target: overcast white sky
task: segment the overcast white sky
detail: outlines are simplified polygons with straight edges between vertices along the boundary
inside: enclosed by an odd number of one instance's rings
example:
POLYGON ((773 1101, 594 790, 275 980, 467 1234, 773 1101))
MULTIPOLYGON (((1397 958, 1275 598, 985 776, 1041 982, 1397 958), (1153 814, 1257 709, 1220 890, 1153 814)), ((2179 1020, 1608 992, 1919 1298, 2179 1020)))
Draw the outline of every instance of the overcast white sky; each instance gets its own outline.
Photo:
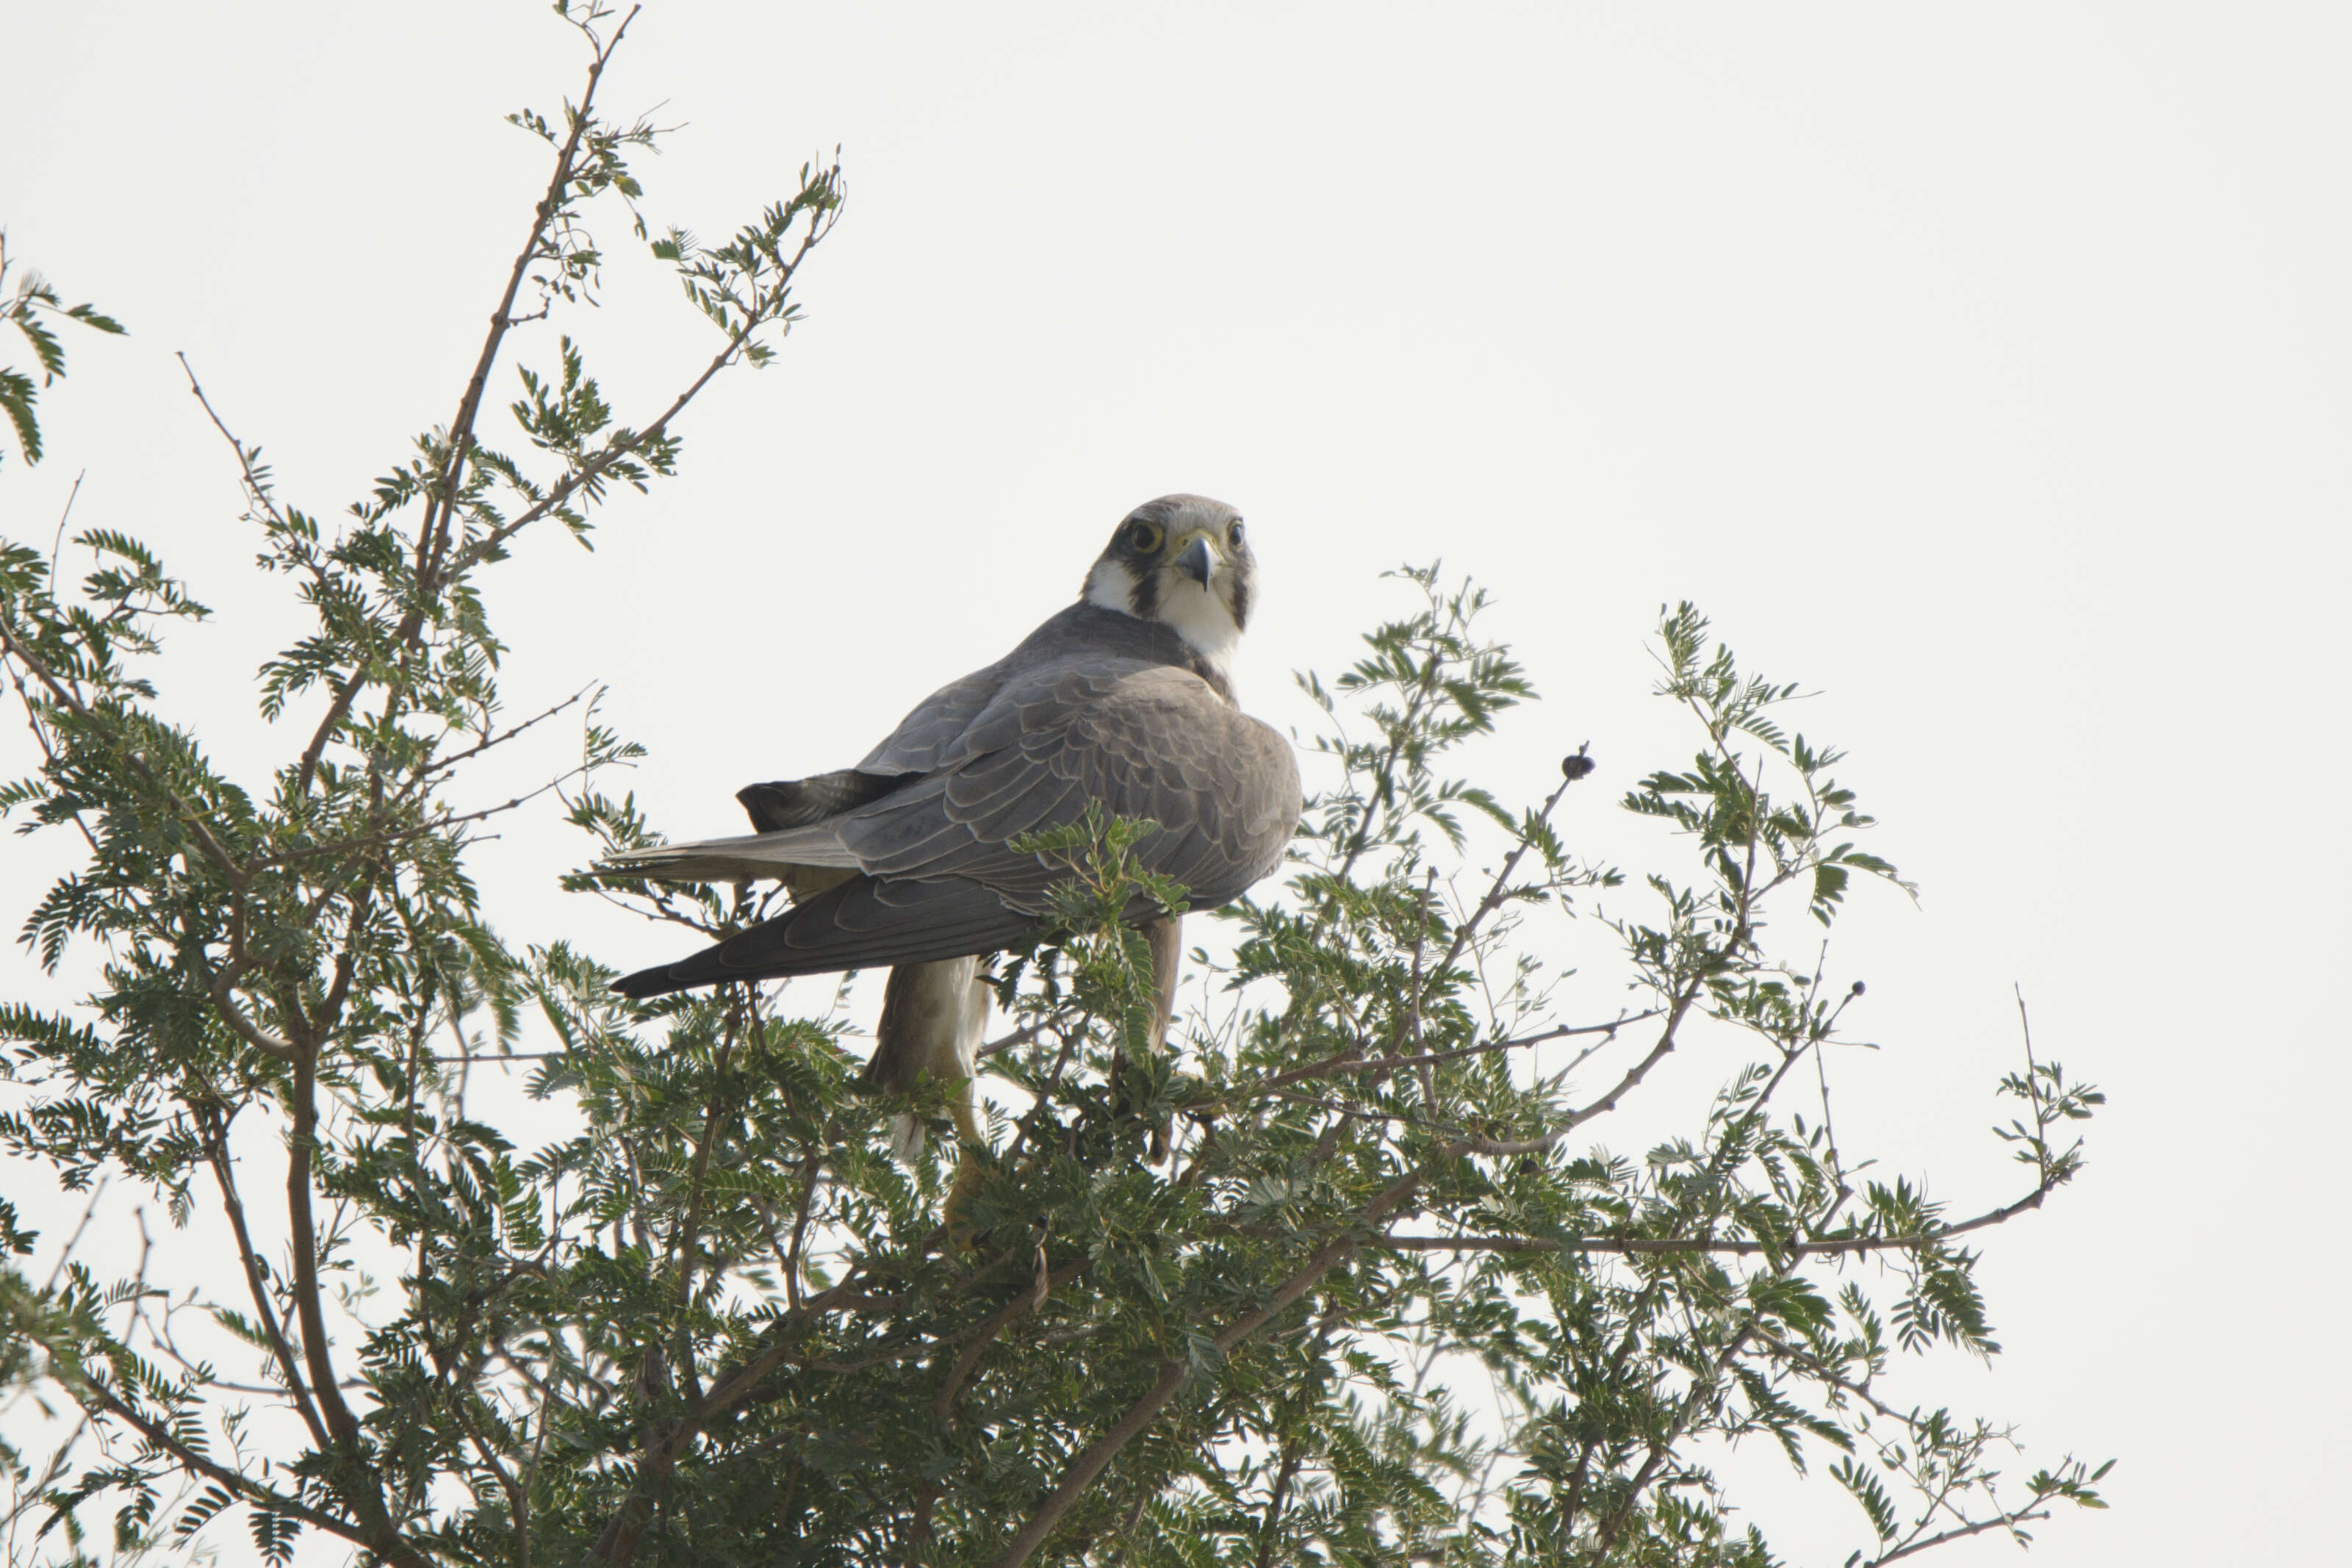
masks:
MULTIPOLYGON (((2336 1556, 2345 1468, 2345 962, 2341 594, 2347 580, 2352 12, 2318 5, 655 5, 635 26, 605 98, 684 124, 646 174, 653 217, 718 236, 840 142, 854 194, 777 368, 724 384, 688 422, 686 478, 607 512, 595 556, 543 537, 494 580, 517 707, 601 676, 614 721, 653 749, 638 794, 677 834, 732 830, 738 784, 845 764, 938 680, 989 659, 1061 602, 1127 507, 1176 488, 1230 499, 1252 520, 1265 605, 1241 663, 1244 702, 1278 723, 1306 722, 1287 672, 1344 661, 1354 632, 1402 604, 1380 570, 1435 556, 1482 579, 1547 701, 1519 716, 1490 759, 1528 795, 1584 740, 1605 770, 1568 831, 1596 853, 1649 854, 1610 793, 1685 746, 1648 690, 1643 639, 1663 600, 1696 597, 1752 662, 1823 690, 1803 722, 1834 740, 1924 902, 1863 899, 1835 961, 1872 983, 1864 1028, 1888 1048, 1838 1063, 1842 1133, 1925 1170, 1960 1208, 2007 1195, 1990 1089, 2017 1058, 2011 982, 2031 1000, 2038 1046, 2111 1091, 2082 1184, 1989 1244, 1988 1285, 2008 1354, 1956 1396, 2022 1423, 2032 1458, 2117 1455, 2111 1514, 2059 1520, 2034 1560, 2077 1564, 2290 1563, 2336 1556)), ((73 340, 43 466, 0 474, 0 532, 46 539, 79 472, 76 520, 157 539, 225 621, 174 643, 168 696, 251 757, 253 665, 290 622, 255 595, 226 456, 184 390, 177 349, 299 505, 332 514, 452 406, 541 176, 541 152, 499 116, 573 89, 576 54, 535 4, 201 5, 81 3, 10 11, 0 65, 0 211, 12 251, 128 323, 127 341, 73 340)), ((707 342, 651 263, 618 257, 589 338, 625 419, 641 420, 707 342)), ((575 846, 529 824, 485 853, 494 910, 520 939, 576 931, 616 962, 667 955, 551 890, 575 846)), ((1766 1522, 1800 1561, 1843 1558, 1855 1519, 1831 1495, 1766 1522)), ((21 910, 58 860, 16 839, 0 844, 0 889, 21 910)), ((45 989, 12 951, 0 986, 45 989)), ((1941 1561, 2007 1560, 1987 1541, 1941 1561)))

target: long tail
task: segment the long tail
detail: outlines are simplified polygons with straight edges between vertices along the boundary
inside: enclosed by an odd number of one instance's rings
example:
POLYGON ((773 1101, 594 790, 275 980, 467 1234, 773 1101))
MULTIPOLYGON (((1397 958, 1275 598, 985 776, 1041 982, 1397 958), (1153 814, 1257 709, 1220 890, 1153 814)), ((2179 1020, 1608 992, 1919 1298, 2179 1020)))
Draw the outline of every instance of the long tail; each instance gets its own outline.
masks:
POLYGON ((599 869, 606 874, 637 876, 670 882, 723 882, 787 878, 794 870, 817 868, 856 870, 858 864, 824 823, 812 826, 655 847, 614 854, 600 863, 599 869))
POLYGON ((860 875, 700 953, 626 975, 612 987, 621 994, 640 999, 712 984, 934 962, 994 952, 1017 943, 1035 923, 977 883, 958 879, 884 882, 860 875))

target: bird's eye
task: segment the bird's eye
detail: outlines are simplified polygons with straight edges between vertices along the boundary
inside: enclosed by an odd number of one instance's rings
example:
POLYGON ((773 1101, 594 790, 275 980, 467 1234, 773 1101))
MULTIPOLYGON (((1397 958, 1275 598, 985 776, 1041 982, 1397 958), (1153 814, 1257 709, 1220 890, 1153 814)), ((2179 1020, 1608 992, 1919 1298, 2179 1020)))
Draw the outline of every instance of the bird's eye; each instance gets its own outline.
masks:
POLYGON ((1131 549, 1141 554, 1156 553, 1164 542, 1164 530, 1155 523, 1141 522, 1135 525, 1129 533, 1129 542, 1131 549))
POLYGON ((1242 547, 1244 540, 1244 527, 1242 520, 1236 519, 1231 524, 1228 531, 1228 543, 1231 548, 1237 549, 1242 547))

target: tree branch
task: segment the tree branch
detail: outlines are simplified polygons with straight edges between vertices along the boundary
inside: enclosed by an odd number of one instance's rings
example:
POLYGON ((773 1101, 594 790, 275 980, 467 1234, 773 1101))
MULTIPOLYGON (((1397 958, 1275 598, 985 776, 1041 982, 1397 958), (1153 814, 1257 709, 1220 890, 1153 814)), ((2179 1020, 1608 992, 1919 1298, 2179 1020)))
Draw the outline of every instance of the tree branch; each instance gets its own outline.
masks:
POLYGON ((2047 1508, 2041 1505, 2047 1500, 2038 1500, 2015 1511, 1948 1530, 1934 1536, 1914 1542, 1861 1565, 1861 1568, 1880 1568, 1884 1565, 1953 1541, 1973 1536, 1992 1530, 2014 1527, 2022 1522, 2048 1520, 2051 1516, 2047 1508))
POLYGON ((292 1347, 287 1342, 276 1307, 268 1298, 247 1223, 245 1210, 234 1181, 226 1147, 226 1122, 215 1111, 201 1116, 206 1137, 207 1163, 213 1167, 226 1215, 231 1225, 239 1259, 257 1316, 293 1402, 320 1450, 328 1448, 331 1439, 301 1376, 292 1347))
MULTIPOLYGON (((514 301, 532 263, 541 258, 548 228, 572 178, 581 140, 593 121, 593 99, 602 74, 638 10, 632 8, 611 37, 597 47, 584 89, 524 245, 517 256, 449 430, 448 447, 434 500, 419 531, 415 602, 404 616, 393 640, 403 647, 414 641, 441 585, 440 565, 446 553, 464 466, 472 452, 473 431, 491 369, 511 325, 514 301)), ((363 669, 355 668, 341 683, 298 763, 295 795, 308 795, 324 751, 366 683, 363 669)))
MULTIPOLYGON (((1522 832, 1498 869, 1488 890, 1468 920, 1459 925, 1444 956, 1432 970, 1433 974, 1441 974, 1454 963, 1480 924, 1497 910, 1508 896, 1508 879, 1532 840, 1532 829, 1522 832)), ((1567 791, 1583 774, 1570 774, 1556 787, 1538 810, 1533 827, 1542 827, 1567 791)))
POLYGON ((296 1049, 291 1044, 259 1027, 236 1002, 226 971, 214 976, 208 987, 208 994, 217 1013, 238 1037, 263 1053, 283 1062, 292 1063, 296 1049))
MULTIPOLYGON (((554 512, 575 491, 602 476, 613 465, 660 438, 669 425, 720 371, 731 363, 752 334, 772 318, 759 311, 746 310, 745 320, 692 383, 644 430, 616 432, 601 452, 553 484, 546 496, 513 519, 486 531, 456 558, 451 575, 461 574, 488 556, 521 529, 554 512)), ((831 222, 813 217, 810 229, 791 261, 782 268, 771 297, 778 300, 809 251, 830 231, 831 222)))
POLYGON ((528 730, 579 703, 595 687, 593 682, 569 698, 530 718, 486 738, 475 745, 428 764, 420 770, 422 774, 446 773, 458 765, 517 737, 528 730))
POLYGON ((1373 1245, 1398 1251, 1586 1254, 1635 1256, 1707 1255, 1802 1258, 1896 1250, 1940 1244, 1955 1237, 2007 1222, 2028 1210, 2038 1209, 2054 1187, 2045 1184, 2011 1204, 1948 1227, 1887 1237, 1852 1237, 1799 1240, 1783 1246, 1754 1241, 1714 1241, 1703 1237, 1559 1239, 1500 1236, 1439 1237, 1383 1235, 1373 1245))
POLYGON ((1475 1137, 1464 1140, 1458 1147, 1460 1152, 1502 1157, 1546 1152, 1580 1125, 1615 1109, 1622 1097, 1641 1083, 1660 1060, 1677 1047, 1679 1026, 1696 1001, 1702 982, 1696 974, 1664 1012, 1666 1022, 1651 1051, 1631 1068, 1603 1096, 1571 1115, 1555 1130, 1531 1139, 1503 1141, 1475 1137))
MULTIPOLYGON (((284 517, 266 485, 256 472, 248 450, 229 429, 205 393, 184 353, 174 352, 190 384, 190 390, 216 430, 231 447, 238 460, 244 486, 253 503, 266 510, 271 521, 283 526, 284 517)), ((314 577, 318 568, 312 567, 314 577)))
POLYGON ((1665 1009, 1653 1008, 1603 1024, 1558 1026, 1529 1035, 1409 1057, 1365 1057, 1357 1047, 1321 1060, 1229 1089, 1213 1100, 1191 1102, 1182 1109, 1196 1112, 1211 1105, 1227 1103, 1297 1082, 1327 1077, 1360 1075, 1382 1079, 1402 1068, 1441 1063, 1477 1055, 1531 1047, 1559 1038, 1598 1034, 1612 1037, 1625 1026, 1660 1016, 1665 1009))
POLYGON ((342 1397, 331 1358, 318 1268, 319 1240, 311 1206, 311 1169, 318 1134, 316 1091, 316 1046, 297 1053, 291 1089, 287 1185, 295 1300, 312 1390, 333 1439, 336 1458, 333 1472, 337 1489, 372 1532, 362 1543, 393 1562, 424 1567, 426 1561, 399 1537, 386 1509, 379 1480, 367 1463, 361 1425, 342 1397))

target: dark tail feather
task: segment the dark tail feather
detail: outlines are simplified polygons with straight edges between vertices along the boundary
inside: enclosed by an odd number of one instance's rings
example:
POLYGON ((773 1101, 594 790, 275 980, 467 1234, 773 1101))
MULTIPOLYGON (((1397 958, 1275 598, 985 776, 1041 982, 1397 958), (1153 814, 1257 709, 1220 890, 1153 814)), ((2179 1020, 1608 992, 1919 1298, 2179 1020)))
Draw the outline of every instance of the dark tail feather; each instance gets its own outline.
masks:
POLYGON ((751 784, 738 792, 736 798, 744 806, 756 832, 768 833, 804 826, 856 808, 893 792, 907 781, 908 775, 888 776, 843 770, 795 781, 776 781, 751 784))
POLYGON ((669 980, 670 966, 663 965, 635 972, 614 982, 609 988, 614 993, 633 1000, 645 1000, 685 988, 688 983, 669 980))
POLYGON ((1033 918, 1005 906, 993 893, 976 883, 960 879, 881 882, 862 875, 698 954, 625 976, 611 988, 635 1000, 735 980, 757 980, 945 960, 997 951, 1018 942, 1034 925, 1033 918))

